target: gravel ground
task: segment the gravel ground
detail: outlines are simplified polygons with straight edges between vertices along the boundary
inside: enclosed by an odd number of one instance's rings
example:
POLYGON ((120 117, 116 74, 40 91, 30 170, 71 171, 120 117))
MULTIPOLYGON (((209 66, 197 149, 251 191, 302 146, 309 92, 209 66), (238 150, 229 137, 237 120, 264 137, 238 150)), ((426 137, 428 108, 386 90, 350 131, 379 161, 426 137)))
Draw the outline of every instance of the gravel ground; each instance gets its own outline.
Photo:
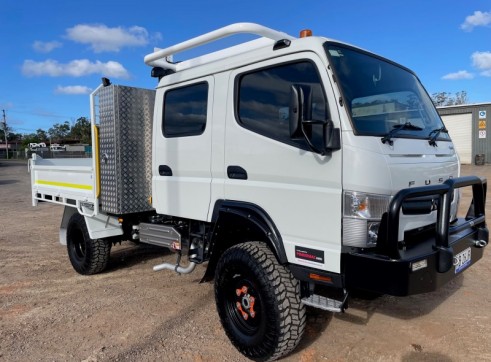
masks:
MULTIPOLYGON (((230 343, 220 325, 215 308, 212 284, 198 284, 205 268, 202 264, 190 275, 177 275, 169 271, 153 272, 151 266, 164 262, 174 262, 175 256, 154 247, 124 243, 113 248, 108 271, 91 277, 79 276, 71 267, 64 247, 58 243, 58 231, 63 207, 46 203, 32 208, 30 197, 30 181, 25 161, 0 161, 0 361, 218 361, 245 361, 230 343)), ((437 292, 402 298, 384 296, 372 299, 353 297, 346 313, 336 314, 308 308, 308 322, 305 336, 298 348, 284 361, 491 361, 491 258, 488 252, 481 261, 437 292)), ((462 173, 491 177, 491 166, 463 166, 462 173)), ((486 211, 491 215, 489 203, 486 211)))

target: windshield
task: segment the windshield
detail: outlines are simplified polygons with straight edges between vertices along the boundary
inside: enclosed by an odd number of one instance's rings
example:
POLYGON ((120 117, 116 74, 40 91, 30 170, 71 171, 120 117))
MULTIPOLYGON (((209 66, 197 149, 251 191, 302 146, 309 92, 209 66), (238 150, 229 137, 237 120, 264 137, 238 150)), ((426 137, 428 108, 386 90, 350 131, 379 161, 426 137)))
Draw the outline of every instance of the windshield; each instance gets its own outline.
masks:
MULTIPOLYGON (((326 43, 325 45, 328 56, 343 94, 345 103, 351 117, 352 123, 356 134, 361 135, 384 136, 394 129, 400 129, 391 137, 417 138, 428 139, 435 134, 435 130, 444 127, 442 122, 428 95, 415 75, 408 70, 402 67, 383 59, 353 48, 333 43, 326 43), (409 123, 411 127, 401 127, 409 123)), ((437 140, 449 140, 448 133, 440 132, 437 140)))

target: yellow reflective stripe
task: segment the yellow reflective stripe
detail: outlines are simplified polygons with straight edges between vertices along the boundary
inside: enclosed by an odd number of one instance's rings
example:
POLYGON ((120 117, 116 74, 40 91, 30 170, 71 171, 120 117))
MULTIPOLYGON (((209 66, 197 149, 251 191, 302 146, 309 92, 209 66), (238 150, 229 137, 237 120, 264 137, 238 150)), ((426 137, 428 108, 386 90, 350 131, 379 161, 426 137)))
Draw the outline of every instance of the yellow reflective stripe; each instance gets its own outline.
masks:
POLYGON ((35 184, 44 185, 55 186, 72 188, 79 189, 88 190, 92 190, 92 185, 86 185, 69 183, 41 180, 36 180, 35 184))

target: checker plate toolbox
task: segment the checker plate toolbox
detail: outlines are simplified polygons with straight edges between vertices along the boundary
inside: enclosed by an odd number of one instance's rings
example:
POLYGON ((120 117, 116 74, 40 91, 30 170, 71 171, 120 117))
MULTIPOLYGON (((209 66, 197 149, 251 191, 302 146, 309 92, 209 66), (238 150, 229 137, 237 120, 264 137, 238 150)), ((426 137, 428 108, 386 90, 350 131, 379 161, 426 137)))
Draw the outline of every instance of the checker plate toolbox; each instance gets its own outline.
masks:
POLYGON ((119 215, 124 214, 148 211, 153 210, 150 204, 152 172, 151 174, 152 126, 155 91, 151 90, 117 85, 112 85, 98 89, 97 93, 99 108, 99 143, 100 173, 101 187, 100 191, 101 209, 105 212, 119 215))

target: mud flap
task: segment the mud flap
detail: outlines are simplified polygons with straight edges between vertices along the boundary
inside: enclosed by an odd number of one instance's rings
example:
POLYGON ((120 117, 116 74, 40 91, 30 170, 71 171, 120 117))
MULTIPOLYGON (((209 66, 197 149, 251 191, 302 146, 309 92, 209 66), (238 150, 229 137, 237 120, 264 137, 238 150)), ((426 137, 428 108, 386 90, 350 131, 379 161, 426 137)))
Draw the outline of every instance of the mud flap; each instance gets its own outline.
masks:
POLYGON ((59 240, 60 244, 65 245, 67 245, 67 231, 68 223, 70 219, 73 214, 77 213, 77 209, 73 207, 71 207, 65 206, 63 215, 59 231, 59 240))

